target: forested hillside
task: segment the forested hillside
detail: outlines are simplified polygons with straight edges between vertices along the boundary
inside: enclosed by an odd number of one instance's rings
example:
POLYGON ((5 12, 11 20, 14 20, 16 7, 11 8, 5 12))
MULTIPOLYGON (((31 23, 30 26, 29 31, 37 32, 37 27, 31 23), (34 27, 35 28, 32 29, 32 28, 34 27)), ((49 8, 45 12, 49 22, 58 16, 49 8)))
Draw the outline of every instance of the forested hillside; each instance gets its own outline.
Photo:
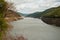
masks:
POLYGON ((52 8, 45 11, 49 11, 47 13, 46 12, 44 16, 49 17, 60 17, 60 6, 58 7, 52 8))
POLYGON ((60 16, 60 6, 58 7, 53 7, 46 10, 42 12, 37 12, 27 15, 27 17, 39 18, 42 16, 46 16, 51 17, 56 16, 57 17, 60 16), (59 16, 57 16, 57 15, 58 15, 59 16))
POLYGON ((58 26, 60 27, 60 6, 58 7, 57 7, 49 9, 49 12, 48 12, 41 17, 42 21, 46 22, 45 23, 53 25, 58 26))

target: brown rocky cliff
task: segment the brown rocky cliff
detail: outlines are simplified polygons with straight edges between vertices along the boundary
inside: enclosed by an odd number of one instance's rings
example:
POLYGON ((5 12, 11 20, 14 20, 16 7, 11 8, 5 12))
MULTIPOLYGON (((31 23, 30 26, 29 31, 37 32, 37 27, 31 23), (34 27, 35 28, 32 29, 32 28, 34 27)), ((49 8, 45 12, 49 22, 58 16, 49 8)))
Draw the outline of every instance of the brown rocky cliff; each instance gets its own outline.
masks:
POLYGON ((9 11, 5 14, 5 17, 6 21, 11 22, 11 21, 15 21, 21 19, 23 19, 21 18, 23 17, 16 12, 11 10, 7 10, 9 11))

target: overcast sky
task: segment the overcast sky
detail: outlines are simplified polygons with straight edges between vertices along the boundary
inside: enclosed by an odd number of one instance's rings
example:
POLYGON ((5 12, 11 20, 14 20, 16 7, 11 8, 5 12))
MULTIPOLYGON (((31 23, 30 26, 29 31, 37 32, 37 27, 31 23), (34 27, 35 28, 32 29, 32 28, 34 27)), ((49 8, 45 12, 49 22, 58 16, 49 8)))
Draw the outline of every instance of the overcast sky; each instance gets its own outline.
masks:
POLYGON ((24 13, 31 13, 39 11, 43 11, 47 9, 52 7, 59 6, 60 4, 60 0, 7 0, 13 2, 14 2, 15 6, 16 6, 16 10, 19 12, 24 13))

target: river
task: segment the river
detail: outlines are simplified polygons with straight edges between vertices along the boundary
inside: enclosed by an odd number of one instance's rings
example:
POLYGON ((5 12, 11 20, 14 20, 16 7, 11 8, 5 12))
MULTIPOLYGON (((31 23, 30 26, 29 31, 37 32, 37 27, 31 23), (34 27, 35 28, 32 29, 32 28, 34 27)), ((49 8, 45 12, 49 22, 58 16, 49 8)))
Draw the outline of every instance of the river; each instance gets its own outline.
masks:
POLYGON ((10 23, 14 26, 10 34, 12 34, 14 36, 19 35, 17 36, 22 35, 25 37, 29 40, 60 40, 60 27, 56 27, 56 26, 49 25, 45 23, 39 19, 31 18, 25 18, 22 20, 20 20, 12 22, 10 23))

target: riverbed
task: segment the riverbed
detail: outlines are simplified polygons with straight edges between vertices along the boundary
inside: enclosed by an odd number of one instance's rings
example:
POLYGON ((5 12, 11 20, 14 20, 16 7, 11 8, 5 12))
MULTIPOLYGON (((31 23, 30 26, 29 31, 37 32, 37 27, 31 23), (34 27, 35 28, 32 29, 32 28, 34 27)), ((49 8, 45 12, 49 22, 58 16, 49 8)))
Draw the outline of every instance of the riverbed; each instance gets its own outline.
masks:
POLYGON ((14 36, 18 35, 18 36, 22 35, 28 39, 29 40, 60 40, 60 27, 56 27, 56 26, 49 25, 45 23, 40 19, 32 18, 24 18, 23 20, 19 20, 17 21, 11 22, 11 24, 13 27, 10 33, 10 34, 14 36))

